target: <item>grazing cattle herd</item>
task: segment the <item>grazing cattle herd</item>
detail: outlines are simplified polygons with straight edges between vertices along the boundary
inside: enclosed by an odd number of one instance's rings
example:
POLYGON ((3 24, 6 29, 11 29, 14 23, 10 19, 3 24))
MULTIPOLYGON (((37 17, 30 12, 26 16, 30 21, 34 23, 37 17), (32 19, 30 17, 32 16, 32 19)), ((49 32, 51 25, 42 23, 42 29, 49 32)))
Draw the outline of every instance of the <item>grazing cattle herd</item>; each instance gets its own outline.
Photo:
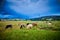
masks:
MULTIPOLYGON (((37 23, 28 23, 24 24, 22 23, 17 25, 21 28, 20 29, 24 28, 31 29, 33 27, 37 26, 37 23)), ((11 28, 14 27, 10 24, 8 25, 6 25, 5 29, 11 28)))
POLYGON ((51 21, 45 21, 43 22, 16 22, 14 23, 10 22, 12 23, 7 23, 1 26, 3 27, 0 27, 0 32, 1 30, 12 29, 29 29, 27 30, 32 29, 43 30, 41 29, 46 30, 56 30, 54 31, 59 30, 60 30, 60 29, 57 24, 58 23, 55 23, 51 21))
MULTIPOLYGON (((44 28, 39 28, 40 26, 38 28, 38 24, 36 23, 18 23, 19 28, 21 29, 25 28, 28 29, 32 29, 34 27, 41 29, 46 29, 44 28)), ((11 24, 7 25, 6 25, 5 29, 12 28, 13 28, 13 25, 11 24)), ((46 22, 49 27, 51 27, 52 23, 50 22, 46 22)))

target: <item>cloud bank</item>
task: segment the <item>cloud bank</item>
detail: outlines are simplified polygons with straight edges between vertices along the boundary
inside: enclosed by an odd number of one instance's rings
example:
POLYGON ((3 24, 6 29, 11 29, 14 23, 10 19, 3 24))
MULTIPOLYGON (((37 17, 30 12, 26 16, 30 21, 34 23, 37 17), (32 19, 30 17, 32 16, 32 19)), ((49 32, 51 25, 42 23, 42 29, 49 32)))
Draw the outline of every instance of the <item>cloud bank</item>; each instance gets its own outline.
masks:
POLYGON ((33 18, 31 17, 35 18, 33 17, 39 17, 45 15, 60 14, 60 13, 59 9, 60 11, 59 7, 60 9, 59 4, 58 6, 56 0, 6 0, 6 4, 4 8, 5 8, 5 9, 8 13, 13 15, 16 16, 20 17, 21 18, 33 18))

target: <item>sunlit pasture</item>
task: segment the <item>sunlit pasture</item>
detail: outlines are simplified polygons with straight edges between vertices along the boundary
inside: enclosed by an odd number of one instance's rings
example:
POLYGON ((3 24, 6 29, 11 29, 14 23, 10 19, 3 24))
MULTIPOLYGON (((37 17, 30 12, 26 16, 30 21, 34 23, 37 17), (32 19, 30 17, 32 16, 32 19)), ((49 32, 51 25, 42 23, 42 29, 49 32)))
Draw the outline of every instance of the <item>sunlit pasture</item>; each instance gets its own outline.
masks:
POLYGON ((49 21, 4 21, 0 21, 0 40, 59 40, 60 38, 59 39, 60 35, 60 21, 51 21, 50 20, 51 24, 52 25, 48 25, 48 23, 49 21), (27 23, 37 23, 37 27, 33 27, 32 29, 28 29, 24 28, 20 29, 20 26, 17 24, 22 24, 22 23, 26 24, 27 23), (6 25, 8 25, 11 24, 12 26, 12 28, 5 29, 6 25), (53 28, 50 28, 51 27, 53 28))

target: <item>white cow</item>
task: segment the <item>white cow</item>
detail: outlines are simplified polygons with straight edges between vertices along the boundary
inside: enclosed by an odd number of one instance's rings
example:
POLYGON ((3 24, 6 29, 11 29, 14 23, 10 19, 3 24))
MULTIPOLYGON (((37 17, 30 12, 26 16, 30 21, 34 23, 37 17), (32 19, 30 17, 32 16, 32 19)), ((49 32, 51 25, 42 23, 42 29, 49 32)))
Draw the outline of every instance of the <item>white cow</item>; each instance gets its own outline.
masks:
POLYGON ((48 22, 48 26, 51 27, 52 27, 52 23, 50 22, 48 22))
POLYGON ((27 29, 31 29, 33 26, 34 25, 31 24, 27 25, 27 29))

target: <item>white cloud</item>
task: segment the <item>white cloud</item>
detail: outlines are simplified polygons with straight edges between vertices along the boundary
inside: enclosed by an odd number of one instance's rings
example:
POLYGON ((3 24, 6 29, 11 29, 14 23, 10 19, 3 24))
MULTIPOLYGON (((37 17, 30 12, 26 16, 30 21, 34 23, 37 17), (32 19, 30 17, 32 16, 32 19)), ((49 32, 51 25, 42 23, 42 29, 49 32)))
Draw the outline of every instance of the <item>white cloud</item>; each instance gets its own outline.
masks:
POLYGON ((7 2, 13 3, 9 5, 11 6, 9 6, 10 8, 18 13, 22 13, 26 15, 36 15, 36 12, 38 14, 43 13, 47 13, 48 12, 50 8, 48 6, 48 0, 46 1, 40 0, 34 3, 35 2, 31 2, 31 0, 7 0, 7 2))
MULTIPOLYGON (((50 4, 52 2, 53 3, 54 0, 37 0, 39 1, 35 0, 31 1, 32 0, 7 0, 7 5, 8 3, 7 9, 8 7, 13 11, 11 12, 15 11, 16 13, 25 15, 33 18, 34 17, 36 17, 48 15, 60 15, 56 13, 57 14, 53 13, 52 13, 56 8, 56 6, 54 7, 55 6, 51 7, 52 6, 49 7, 48 3, 49 5, 49 1, 51 1, 50 4)), ((53 5, 54 4, 52 4, 52 5, 53 5)))
POLYGON ((51 14, 54 15, 60 15, 60 13, 55 13, 57 14, 51 14))
POLYGON ((4 18, 13 17, 12 15, 4 15, 4 18))
POLYGON ((0 18, 13 18, 15 16, 11 15, 4 15, 0 14, 0 18))

